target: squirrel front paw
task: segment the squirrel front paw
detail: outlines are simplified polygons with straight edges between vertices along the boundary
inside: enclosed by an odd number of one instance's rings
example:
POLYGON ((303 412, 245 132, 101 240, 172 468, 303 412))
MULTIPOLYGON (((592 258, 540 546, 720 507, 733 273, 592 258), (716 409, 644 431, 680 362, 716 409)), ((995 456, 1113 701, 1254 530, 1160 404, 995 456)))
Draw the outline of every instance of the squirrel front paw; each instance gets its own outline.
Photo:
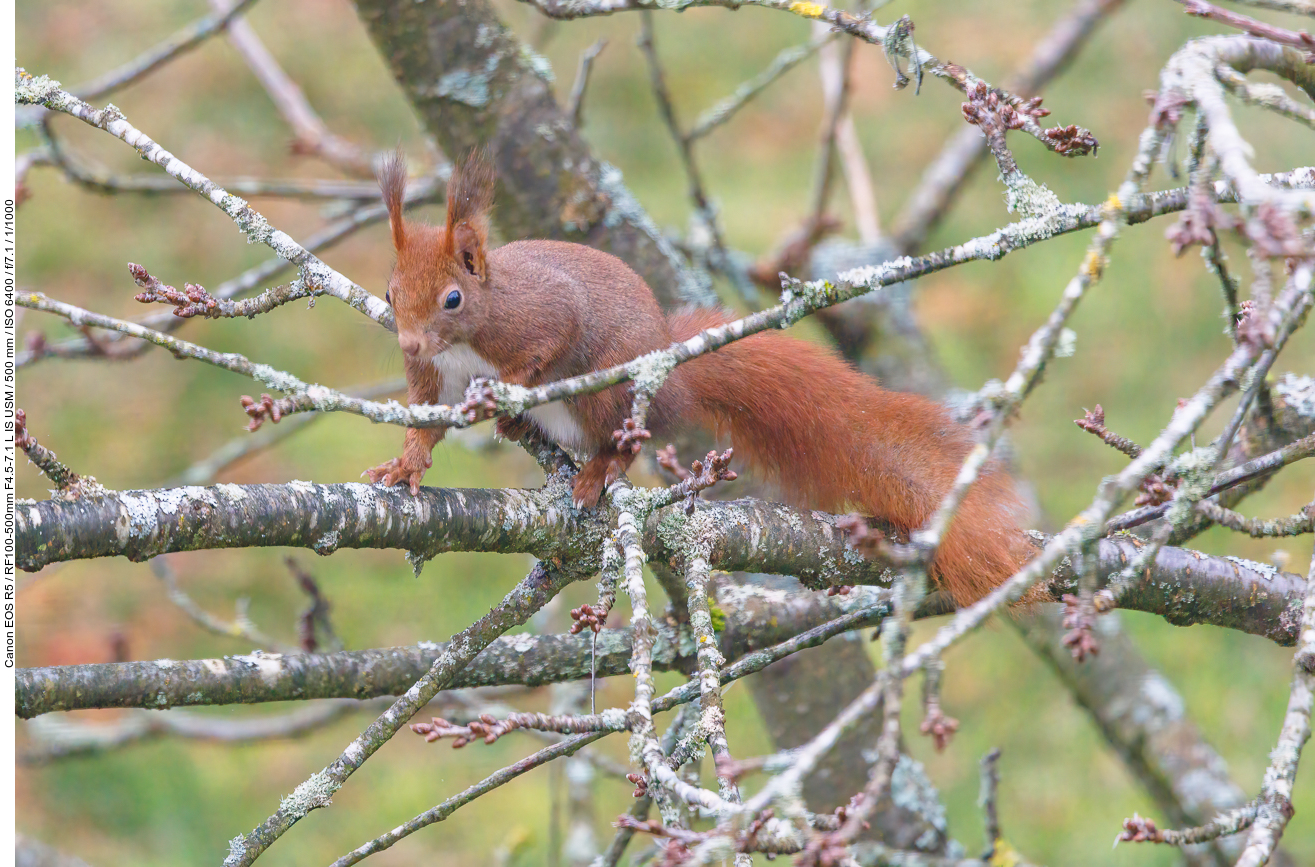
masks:
POLYGON ((404 483, 408 485, 413 496, 418 495, 420 483, 426 471, 432 463, 431 459, 418 461, 405 457, 395 458, 363 472, 362 476, 369 478, 371 482, 389 487, 404 483))

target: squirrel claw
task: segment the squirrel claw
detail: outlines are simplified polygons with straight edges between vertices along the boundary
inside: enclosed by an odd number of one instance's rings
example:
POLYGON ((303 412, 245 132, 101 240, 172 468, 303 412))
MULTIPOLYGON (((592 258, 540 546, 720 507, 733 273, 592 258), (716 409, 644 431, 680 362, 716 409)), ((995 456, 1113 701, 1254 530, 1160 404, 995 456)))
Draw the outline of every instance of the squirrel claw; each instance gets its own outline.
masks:
POLYGON ((634 418, 628 417, 622 421, 622 429, 613 431, 612 435, 616 450, 623 453, 628 451, 634 455, 641 451, 644 441, 650 439, 652 435, 650 431, 638 425, 634 418))
POLYGON ((405 483, 413 496, 418 495, 421 481, 429 464, 420 467, 413 466, 403 458, 394 458, 375 467, 365 470, 361 475, 369 478, 372 483, 390 487, 405 483))
POLYGON ((495 395, 489 380, 483 379, 476 379, 466 389, 463 402, 456 407, 457 411, 463 413, 469 423, 473 423, 494 417, 499 413, 495 395))

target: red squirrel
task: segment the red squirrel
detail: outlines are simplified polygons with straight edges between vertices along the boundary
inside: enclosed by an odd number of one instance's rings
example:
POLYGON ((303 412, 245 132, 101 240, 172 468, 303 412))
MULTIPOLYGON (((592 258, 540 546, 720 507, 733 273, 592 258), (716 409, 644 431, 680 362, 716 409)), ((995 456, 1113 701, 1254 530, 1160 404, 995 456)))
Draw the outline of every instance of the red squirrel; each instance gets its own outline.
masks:
MULTIPOLYGON (((394 311, 411 404, 457 404, 473 377, 489 377, 529 387, 621 364, 729 320, 725 313, 704 307, 664 314, 644 280, 618 258, 585 245, 547 240, 518 241, 490 250, 487 238, 495 175, 487 160, 477 153, 454 168, 448 184, 446 222, 441 228, 403 220, 405 166, 399 154, 379 174, 397 258, 386 296, 394 311)), ((826 348, 775 332, 762 332, 677 366, 652 399, 647 426, 661 436, 691 421, 730 437, 736 456, 769 475, 795 505, 835 512, 855 507, 908 533, 928 520, 952 484, 973 440, 939 404, 919 395, 887 391, 826 348)), ((1027 560, 1030 550, 1019 524, 1023 510, 1007 473, 990 464, 968 494, 935 557, 931 574, 960 606, 984 596, 1027 560)), ((578 509, 596 506, 604 488, 627 470, 636 454, 621 430, 631 411, 631 388, 624 384, 530 409, 524 418, 498 420, 499 433, 517 439, 532 425, 570 451, 591 456, 574 479, 573 496, 578 509)), ((445 428, 406 429, 403 455, 365 472, 372 481, 417 489, 445 428)))

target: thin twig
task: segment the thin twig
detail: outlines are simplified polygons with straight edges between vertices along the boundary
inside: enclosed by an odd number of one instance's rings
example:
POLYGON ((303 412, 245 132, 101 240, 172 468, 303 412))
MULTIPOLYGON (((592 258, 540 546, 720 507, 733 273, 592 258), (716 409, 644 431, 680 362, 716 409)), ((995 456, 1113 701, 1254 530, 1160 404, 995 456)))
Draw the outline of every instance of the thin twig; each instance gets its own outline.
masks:
MULTIPOLYGON (((328 806, 334 792, 402 727, 417 712, 451 682, 453 676, 501 633, 523 623, 572 579, 567 573, 551 571, 540 562, 491 612, 458 634, 434 663, 429 672, 349 745, 333 763, 307 780, 282 801, 278 810, 257 828, 230 841, 230 851, 224 867, 246 867, 296 823, 313 810, 328 806)), ((542 752, 561 751, 580 746, 602 735, 587 735, 585 740, 555 745, 542 752)))
MULTIPOLYGON (((297 153, 315 155, 348 174, 372 180, 377 159, 355 144, 331 132, 310 105, 303 91, 280 66, 247 21, 239 20, 229 28, 228 40, 243 58, 294 132, 293 150, 297 153)), ((224 0, 211 0, 211 5, 216 6, 224 0)))
POLYGON ((1125 820, 1121 834, 1116 838, 1116 842, 1151 842, 1177 846, 1186 846, 1209 842, 1218 838, 1238 833, 1252 826, 1258 813, 1258 801, 1252 802, 1222 814, 1201 826, 1177 830, 1171 829, 1159 829, 1154 821, 1137 815, 1125 820))
MULTIPOLYGON (((1272 474, 1286 465, 1315 455, 1315 433, 1217 475, 1209 490, 1209 496, 1272 474)), ((1108 521, 1105 527, 1105 535, 1134 528, 1164 515, 1168 508, 1167 504, 1134 509, 1108 521)))
POLYGON ((1228 10, 1216 6, 1203 0, 1176 0, 1186 7, 1184 11, 1191 16, 1205 18, 1241 30, 1249 35, 1267 39, 1282 45, 1286 45, 1306 51, 1308 62, 1315 62, 1315 37, 1303 31, 1294 31, 1283 28, 1228 10))
POLYGON ((998 747, 990 750, 980 761, 980 784, 978 804, 983 810, 986 846, 981 859, 989 862, 994 858, 998 844, 1002 838, 998 812, 998 799, 999 775, 998 762, 1002 751, 998 747))
POLYGON ((1213 522, 1255 538, 1265 538, 1295 536, 1315 532, 1315 509, 1310 506, 1293 515, 1282 518, 1266 520, 1246 517, 1235 511, 1208 500, 1204 500, 1196 503, 1196 510, 1213 522))
POLYGON ((711 236, 712 246, 718 261, 723 261, 726 257, 724 241, 715 210, 709 200, 693 150, 692 140, 679 126, 671 96, 666 85, 663 69, 654 44, 654 33, 651 12, 646 11, 641 14, 641 29, 638 44, 646 59, 649 69, 651 86, 661 114, 678 149, 689 185, 689 194, 695 205, 697 217, 706 227, 711 236))
POLYGON ((809 42, 783 49, 759 74, 741 84, 731 95, 704 111, 694 123, 686 134, 687 139, 693 142, 707 135, 728 121, 741 109, 782 76, 812 55, 822 46, 835 40, 839 34, 832 30, 828 29, 820 34, 815 34, 809 42))
POLYGON ((1268 861, 1293 813, 1292 793, 1297 767, 1303 747, 1310 737, 1312 708, 1315 704, 1315 677, 1308 662, 1315 657, 1315 558, 1306 582, 1307 592, 1302 611, 1302 623, 1288 707, 1275 749, 1271 753, 1271 762, 1266 771, 1257 806, 1257 813, 1244 850, 1237 863, 1238 867, 1261 867, 1268 861))
POLYGON ((601 38, 581 53, 575 81, 567 103, 566 114, 570 119, 572 126, 579 130, 583 112, 584 98, 594 61, 607 45, 609 41, 605 38, 601 38))
POLYGON ((284 714, 232 719, 175 710, 166 712, 138 710, 110 723, 80 723, 72 720, 43 717, 28 724, 33 746, 19 752, 18 761, 28 764, 44 762, 118 749, 150 738, 163 736, 228 743, 237 743, 297 737, 319 729, 347 714, 374 704, 350 699, 332 699, 304 706, 284 714))
MULTIPOLYGON (((986 153, 985 140, 975 129, 964 128, 949 141, 927 167, 915 191, 910 195, 895 222, 893 233, 898 249, 909 253, 920 246, 932 228, 946 212, 972 170, 980 164, 986 153)), ((1123 5, 1126 0, 1078 0, 1070 12, 1055 23, 1050 30, 1035 46, 1027 62, 1013 73, 1004 86, 1024 100, 1037 95, 1048 81, 1058 75, 1088 41, 1099 25, 1123 5)))
MULTIPOLYGON (((387 209, 381 204, 363 206, 305 239, 304 248, 313 253, 329 248, 360 230, 387 218, 387 209)), ((250 291, 294 265, 280 256, 267 260, 220 285, 212 294, 217 299, 229 299, 250 291)), ((16 366, 22 367, 49 357, 68 358, 99 358, 104 354, 86 337, 50 344, 42 341, 38 347, 19 352, 15 360, 16 366)), ((413 190, 408 186, 407 207, 441 198, 445 175, 439 175, 425 180, 413 190)), ((151 314, 134 321, 138 324, 168 333, 182 326, 185 321, 167 313, 151 314)), ((130 353, 136 356, 150 347, 143 343, 133 348, 130 353)), ((118 337, 106 341, 115 346, 124 338, 118 337)))
POLYGON ((178 586, 175 574, 168 558, 158 557, 150 561, 151 571, 164 585, 167 596, 172 603, 201 627, 215 634, 233 638, 240 638, 254 643, 257 647, 278 653, 294 655, 303 652, 300 648, 280 641, 265 634, 246 616, 244 600, 239 600, 238 615, 233 621, 224 621, 205 610, 178 586))
POLYGON ((96 78, 70 89, 74 95, 84 100, 95 100, 137 81, 181 55, 197 47, 209 38, 233 26, 255 0, 237 0, 227 3, 217 0, 213 5, 216 13, 200 19, 127 63, 96 78))

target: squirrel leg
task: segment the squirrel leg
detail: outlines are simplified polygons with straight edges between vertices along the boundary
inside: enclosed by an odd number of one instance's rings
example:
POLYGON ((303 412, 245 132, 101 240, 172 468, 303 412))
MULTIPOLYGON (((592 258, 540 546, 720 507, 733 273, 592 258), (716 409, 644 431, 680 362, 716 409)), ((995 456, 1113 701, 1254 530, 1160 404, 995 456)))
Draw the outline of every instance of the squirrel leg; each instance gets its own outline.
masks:
POLYGON ((530 432, 531 424, 524 416, 519 415, 512 417, 501 417, 496 420, 495 427, 497 434, 501 437, 511 442, 517 442, 523 438, 530 432))
POLYGON ((426 471, 432 464, 432 449, 445 436, 446 428, 407 428, 402 456, 383 463, 362 473, 374 483, 381 483, 386 487, 404 483, 408 485, 413 496, 418 494, 421 481, 426 471))
POLYGON ((587 462, 575 478, 573 488, 573 499, 575 507, 580 509, 591 508, 597 504, 605 487, 613 482, 625 472, 635 459, 635 453, 629 450, 618 451, 613 446, 602 450, 587 462))

